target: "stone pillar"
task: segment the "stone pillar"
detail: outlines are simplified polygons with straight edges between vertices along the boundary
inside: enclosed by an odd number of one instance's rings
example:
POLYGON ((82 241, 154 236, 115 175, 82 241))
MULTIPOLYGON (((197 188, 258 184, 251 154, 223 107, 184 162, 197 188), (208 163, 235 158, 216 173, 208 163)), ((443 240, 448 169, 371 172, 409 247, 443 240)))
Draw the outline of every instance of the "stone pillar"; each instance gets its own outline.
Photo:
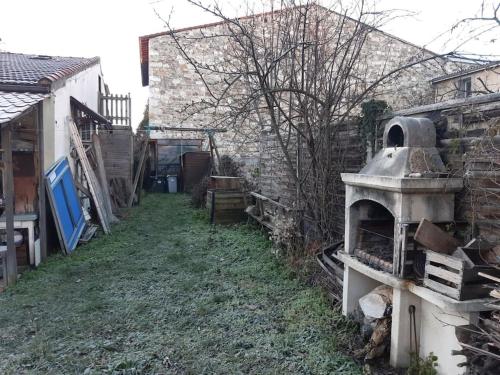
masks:
POLYGON ((410 316, 409 309, 411 305, 415 306, 416 330, 414 334, 417 336, 417 342, 419 345, 420 341, 421 306, 421 299, 407 290, 393 288, 393 307, 391 333, 390 364, 394 367, 408 367, 410 363, 410 316))
POLYGON ((359 299, 381 284, 375 280, 361 273, 346 265, 345 266, 344 270, 343 291, 343 299, 342 303, 343 305, 342 310, 344 315, 347 315, 353 312, 358 306, 359 299))
POLYGON ((420 357, 424 358, 430 354, 431 352, 438 357, 437 361, 438 365, 437 370, 439 374, 449 374, 458 375, 463 374, 467 371, 464 367, 460 368, 458 364, 466 361, 465 356, 451 356, 451 350, 461 350, 461 347, 456 336, 455 327, 474 323, 477 317, 477 313, 466 313, 449 310, 444 310, 429 302, 422 300, 421 342, 420 347, 420 357))

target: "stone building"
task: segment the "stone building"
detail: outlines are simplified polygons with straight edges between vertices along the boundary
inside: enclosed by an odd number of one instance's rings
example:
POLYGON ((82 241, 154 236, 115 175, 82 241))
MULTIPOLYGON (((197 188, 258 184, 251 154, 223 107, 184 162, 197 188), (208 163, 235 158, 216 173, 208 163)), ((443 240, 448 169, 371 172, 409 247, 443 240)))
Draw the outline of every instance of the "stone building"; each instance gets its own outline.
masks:
MULTIPOLYGON (((215 126, 228 126, 228 132, 217 135, 216 140, 220 153, 229 155, 239 162, 247 178, 253 182, 263 194, 291 205, 294 200, 295 188, 292 183, 276 138, 272 131, 265 126, 258 126, 250 121, 236 132, 229 125, 221 124, 213 109, 190 113, 192 105, 209 99, 210 94, 194 68, 189 62, 189 58, 208 65, 228 63, 225 58, 232 48, 227 33, 227 24, 220 22, 176 30, 175 34, 164 32, 139 37, 142 80, 143 86, 149 86, 149 125, 156 127, 186 127, 207 128, 215 126), (187 54, 182 53, 176 40, 181 42, 187 54)), ((380 30, 371 28, 356 63, 356 73, 367 86, 374 82, 380 75, 417 60, 426 59, 430 60, 399 72, 379 85, 373 96, 386 101, 392 109, 397 110, 433 102, 433 89, 429 83, 430 79, 446 72, 448 62, 429 51, 380 30)), ((151 132, 151 138, 196 139, 207 139, 203 132, 184 132, 168 130, 151 132)), ((265 22, 277 12, 261 14, 244 18, 250 22, 265 22)), ((334 22, 341 15, 322 8, 334 22)), ((363 154, 364 145, 358 145, 350 151, 363 154)), ((350 18, 346 21, 352 26, 358 22, 350 18)))
POLYGON ((495 93, 500 92, 500 62, 493 62, 485 65, 476 65, 470 66, 466 69, 446 75, 440 76, 432 79, 432 83, 434 90, 435 101, 438 102, 453 99, 465 98, 473 96, 495 93))

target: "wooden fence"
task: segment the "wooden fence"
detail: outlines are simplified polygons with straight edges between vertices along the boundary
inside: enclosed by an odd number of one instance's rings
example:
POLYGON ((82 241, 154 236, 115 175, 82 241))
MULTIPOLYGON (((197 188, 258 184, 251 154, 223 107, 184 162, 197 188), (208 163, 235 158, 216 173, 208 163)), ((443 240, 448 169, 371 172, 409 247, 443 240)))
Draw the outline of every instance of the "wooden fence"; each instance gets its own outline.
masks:
POLYGON ((117 95, 111 94, 107 95, 103 94, 100 94, 99 101, 99 113, 111 121, 112 125, 125 126, 131 127, 131 99, 130 94, 124 95, 117 95))

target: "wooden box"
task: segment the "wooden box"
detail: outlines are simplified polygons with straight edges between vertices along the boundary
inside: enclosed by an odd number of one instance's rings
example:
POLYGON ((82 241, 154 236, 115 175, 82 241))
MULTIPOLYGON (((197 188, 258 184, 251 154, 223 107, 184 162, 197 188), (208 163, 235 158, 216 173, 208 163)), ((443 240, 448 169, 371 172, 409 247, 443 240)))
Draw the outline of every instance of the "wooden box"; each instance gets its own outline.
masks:
POLYGON ((484 267, 477 267, 468 265, 467 261, 456 256, 452 256, 439 253, 430 250, 426 250, 426 260, 424 281, 424 285, 433 290, 448 296, 457 300, 466 300, 487 297, 491 288, 478 281, 478 272, 484 271, 484 267))
POLYGON ((210 179, 208 188, 211 190, 234 190, 241 191, 243 187, 242 184, 243 178, 239 177, 217 176, 211 176, 210 179))
POLYGON ((214 224, 228 224, 237 223, 245 220, 246 216, 245 210, 246 208, 246 200, 245 193, 240 191, 208 190, 207 195, 207 207, 210 217, 210 222, 214 224))

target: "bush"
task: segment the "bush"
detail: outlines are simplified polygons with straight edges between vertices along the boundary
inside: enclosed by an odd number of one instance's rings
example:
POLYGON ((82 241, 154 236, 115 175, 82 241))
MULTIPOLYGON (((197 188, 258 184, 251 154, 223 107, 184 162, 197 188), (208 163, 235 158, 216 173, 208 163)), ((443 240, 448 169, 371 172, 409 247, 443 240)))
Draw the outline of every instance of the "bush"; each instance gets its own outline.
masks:
POLYGON ((199 183, 193 186, 191 194, 191 202, 194 207, 199 208, 204 208, 206 205, 206 199, 209 180, 210 176, 205 176, 199 183))
POLYGON ((438 365, 437 361, 438 357, 431 352, 427 357, 423 359, 419 357, 416 353, 412 353, 411 356, 410 367, 408 368, 407 375, 437 375, 437 372, 436 368, 438 365))
POLYGON ((220 159, 220 162, 218 170, 219 170, 219 175, 223 176, 234 177, 240 177, 242 176, 242 172, 239 165, 229 156, 227 155, 222 155, 220 159))

